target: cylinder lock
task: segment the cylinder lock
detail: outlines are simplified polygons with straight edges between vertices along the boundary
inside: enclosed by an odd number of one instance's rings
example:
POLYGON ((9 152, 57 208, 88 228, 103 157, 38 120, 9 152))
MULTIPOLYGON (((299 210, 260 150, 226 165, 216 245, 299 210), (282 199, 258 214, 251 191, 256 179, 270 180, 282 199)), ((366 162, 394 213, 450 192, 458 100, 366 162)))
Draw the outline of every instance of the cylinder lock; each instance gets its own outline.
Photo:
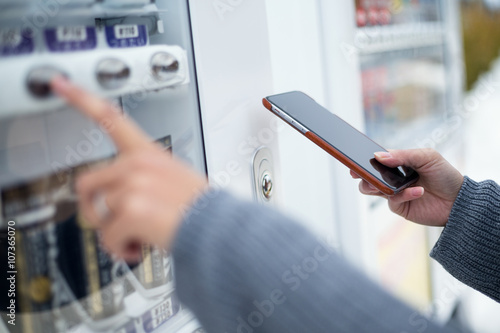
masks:
POLYGON ((263 176, 262 179, 262 193, 264 197, 268 200, 271 198, 273 189, 273 182, 270 174, 266 171, 263 176))
POLYGON ((275 191, 275 186, 273 160, 272 155, 270 149, 266 147, 262 147, 256 151, 253 160, 253 175, 255 192, 257 201, 268 204, 272 204, 275 200, 274 201, 275 191))

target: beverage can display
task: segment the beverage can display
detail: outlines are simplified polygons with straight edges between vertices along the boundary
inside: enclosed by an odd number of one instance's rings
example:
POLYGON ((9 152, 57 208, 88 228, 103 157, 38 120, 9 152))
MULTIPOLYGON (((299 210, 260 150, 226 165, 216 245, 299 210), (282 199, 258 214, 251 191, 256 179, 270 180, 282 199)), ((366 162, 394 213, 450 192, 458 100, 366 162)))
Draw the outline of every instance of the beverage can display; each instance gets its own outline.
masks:
POLYGON ((81 300, 82 306, 93 320, 97 321, 114 316, 123 310, 124 288, 120 285, 120 264, 114 262, 101 246, 98 233, 94 230, 89 228, 81 215, 77 214, 58 224, 58 247, 65 250, 58 255, 58 264, 76 299, 81 300))
MULTIPOLYGON (((109 101, 134 121, 167 152, 172 152, 173 137, 182 145, 175 153, 201 172, 206 172, 200 105, 194 65, 194 50, 189 4, 183 1, 123 0, 77 0, 66 3, 44 2, 38 4, 28 0, 8 0, 0 13, 0 70, 3 74, 0 111, 2 140, 0 147, 0 220, 0 287, 12 291, 12 297, 0 298, 0 331, 48 333, 77 332, 96 332, 143 333, 150 331, 181 329, 190 317, 173 295, 175 289, 172 257, 166 250, 145 244, 141 245, 141 261, 130 265, 107 251, 102 231, 91 228, 79 208, 79 200, 74 184, 79 175, 105 165, 118 151, 109 136, 107 123, 92 122, 52 91, 51 80, 56 76, 63 76, 80 87, 109 101), (9 280, 9 264, 15 268, 14 278, 9 280), (11 311, 16 318, 15 326, 9 323, 11 311)), ((188 333, 199 327, 196 323, 187 329, 188 333)))
MULTIPOLYGON (((22 322, 23 332, 56 332, 63 331, 83 321, 91 321, 98 322, 121 313, 124 309, 124 291, 121 279, 121 263, 113 261, 101 246, 98 233, 89 227, 79 214, 73 184, 75 176, 83 170, 92 167, 87 165, 71 169, 63 174, 55 174, 24 184, 11 187, 2 191, 3 226, 14 220, 17 226, 15 233, 16 269, 17 273, 15 284, 16 289, 15 302, 22 322), (82 311, 78 311, 67 306, 76 303, 82 311)), ((8 231, 1 230, 0 245, 4 249, 8 244, 4 241, 8 231)), ((2 266, 7 267, 8 263, 5 255, 1 258, 2 266)))
POLYGON ((150 245, 142 244, 141 259, 141 264, 133 270, 138 279, 145 288, 148 289, 164 286, 167 282, 172 281, 172 275, 170 270, 165 269, 165 261, 169 262, 168 253, 164 250, 150 245))
POLYGON ((356 21, 358 27, 371 26, 380 26, 400 24, 418 24, 428 22, 435 22, 440 20, 441 16, 441 7, 439 1, 435 0, 422 0, 414 1, 392 0, 355 0, 356 12, 356 21), (362 18, 366 15, 366 20, 362 18))

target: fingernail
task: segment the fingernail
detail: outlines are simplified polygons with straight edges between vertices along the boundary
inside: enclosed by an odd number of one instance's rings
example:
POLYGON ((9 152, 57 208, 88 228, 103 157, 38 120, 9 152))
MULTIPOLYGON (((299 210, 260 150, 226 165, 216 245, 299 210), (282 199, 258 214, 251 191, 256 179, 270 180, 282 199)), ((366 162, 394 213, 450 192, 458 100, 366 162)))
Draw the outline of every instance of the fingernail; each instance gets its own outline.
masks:
POLYGON ((416 187, 411 190, 411 195, 415 197, 421 197, 423 195, 424 191, 424 189, 420 187, 416 187))
POLYGON ((369 188, 372 190, 377 190, 377 188, 373 185, 369 183, 368 184, 369 188))
POLYGON ((388 152, 376 152, 378 153, 373 154, 377 157, 381 159, 386 159, 392 157, 392 155, 388 152))
POLYGON ((54 91, 60 94, 64 94, 68 90, 70 86, 69 82, 64 76, 60 75, 53 77, 51 81, 51 86, 54 91))

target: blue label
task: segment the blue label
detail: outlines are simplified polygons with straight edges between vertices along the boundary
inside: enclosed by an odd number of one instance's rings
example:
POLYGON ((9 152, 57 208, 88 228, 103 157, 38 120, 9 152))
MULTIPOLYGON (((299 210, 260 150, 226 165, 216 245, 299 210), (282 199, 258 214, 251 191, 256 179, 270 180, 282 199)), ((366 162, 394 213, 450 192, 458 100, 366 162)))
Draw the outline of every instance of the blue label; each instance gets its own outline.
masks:
POLYGON ((75 51, 90 50, 95 48, 97 44, 97 39, 95 27, 75 26, 69 26, 67 27, 60 27, 52 29, 46 29, 45 32, 46 43, 50 51, 55 52, 70 52, 75 51))
POLYGON ((114 26, 107 26, 105 30, 106 34, 107 41, 109 46, 113 48, 119 48, 138 47, 147 45, 148 37, 146 27, 145 25, 116 25, 114 26))
POLYGON ((0 30, 0 56, 10 56, 26 54, 32 53, 34 49, 34 42, 32 36, 32 31, 28 29, 22 31, 19 29, 14 28, 12 29, 4 29, 0 30))

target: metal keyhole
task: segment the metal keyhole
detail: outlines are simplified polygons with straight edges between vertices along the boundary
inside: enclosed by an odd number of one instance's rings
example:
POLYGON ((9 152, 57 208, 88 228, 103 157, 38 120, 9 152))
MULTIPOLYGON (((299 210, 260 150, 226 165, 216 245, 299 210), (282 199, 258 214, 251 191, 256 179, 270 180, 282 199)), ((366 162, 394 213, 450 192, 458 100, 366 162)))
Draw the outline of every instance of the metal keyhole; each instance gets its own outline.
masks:
POLYGON ((262 192, 265 198, 269 200, 271 198, 272 194, 273 186, 273 182, 271 176, 267 173, 265 173, 262 179, 262 192))

